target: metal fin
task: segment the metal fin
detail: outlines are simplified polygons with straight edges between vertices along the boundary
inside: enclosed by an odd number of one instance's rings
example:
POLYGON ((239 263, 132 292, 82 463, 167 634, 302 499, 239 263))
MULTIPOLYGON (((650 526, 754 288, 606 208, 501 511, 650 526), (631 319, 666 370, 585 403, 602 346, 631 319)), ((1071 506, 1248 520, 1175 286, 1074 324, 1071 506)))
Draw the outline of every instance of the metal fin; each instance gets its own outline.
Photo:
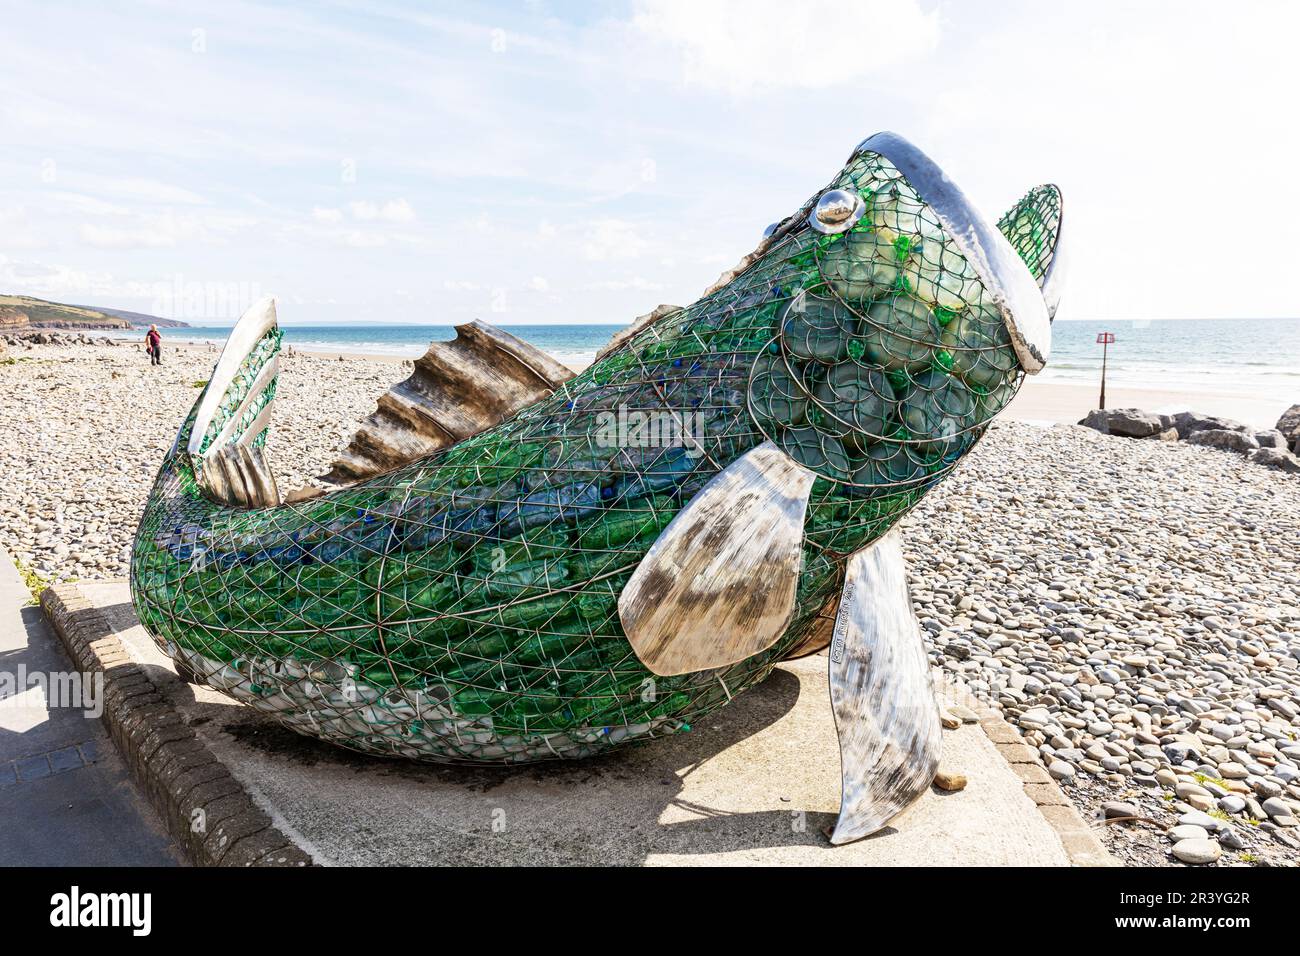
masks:
POLYGON ((601 360, 607 355, 619 349, 649 326, 668 315, 682 310, 680 306, 665 304, 660 304, 650 312, 637 317, 631 324, 615 333, 608 342, 597 352, 596 361, 601 360))
POLYGON ((1049 319, 1053 321, 1063 295, 1068 267, 1067 245, 1064 241, 1064 199, 1059 187, 1050 183, 1033 187, 998 221, 998 228, 1025 261, 1041 290, 1049 319))
POLYGON ((841 749, 842 793, 840 813, 830 843, 849 843, 875 832, 929 788, 938 767, 941 743, 940 715, 933 691, 928 662, 910 599, 901 547, 896 530, 850 557, 829 653, 830 693, 841 749))
POLYGON ((196 479, 207 495, 222 503, 242 507, 274 507, 280 503, 279 491, 258 439, 269 425, 278 370, 278 340, 271 342, 271 348, 257 351, 277 325, 275 299, 266 296, 245 311, 231 332, 196 410, 187 446, 196 479), (254 355, 261 366, 248 364, 254 355))
POLYGON ((617 605, 623 628, 640 660, 654 673, 666 676, 717 668, 741 661, 771 646, 784 633, 793 613, 801 564, 804 517, 815 474, 794 461, 771 442, 763 442, 713 477, 660 534, 622 591, 617 605))
POLYGON ((547 396, 575 374, 571 370, 529 344, 484 322, 477 321, 456 327, 457 337, 449 342, 434 342, 416 363, 412 375, 379 398, 377 410, 363 421, 350 445, 322 480, 343 486, 390 471, 501 422, 527 406, 547 396))
POLYGON ((246 360, 266 334, 277 326, 275 299, 268 296, 260 300, 244 312, 233 328, 224 346, 198 406, 187 449, 192 456, 200 454, 204 440, 211 425, 218 415, 224 415, 225 426, 219 439, 211 444, 235 441, 250 441, 257 435, 247 428, 242 434, 236 434, 233 427, 239 423, 243 412, 255 402, 275 376, 278 366, 278 356, 274 356, 261 368, 253 385, 245 390, 238 408, 228 412, 222 407, 231 401, 230 390, 238 378, 246 360))
POLYGON ((276 507, 282 502, 276 481, 266 462, 262 448, 254 445, 235 444, 214 449, 208 454, 196 460, 196 477, 208 492, 227 504, 243 507, 276 507))

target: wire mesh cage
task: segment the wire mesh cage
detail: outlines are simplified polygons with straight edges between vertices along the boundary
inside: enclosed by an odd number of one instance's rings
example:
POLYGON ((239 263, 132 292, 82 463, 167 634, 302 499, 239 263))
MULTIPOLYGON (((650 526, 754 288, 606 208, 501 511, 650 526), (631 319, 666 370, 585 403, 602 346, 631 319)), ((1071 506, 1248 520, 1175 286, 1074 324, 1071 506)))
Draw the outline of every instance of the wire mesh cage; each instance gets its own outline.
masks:
MULTIPOLYGON (((427 457, 316 499, 269 508, 234 508, 211 500, 187 448, 194 412, 165 463, 139 529, 132 561, 133 596, 141 621, 167 653, 201 680, 305 733, 360 751, 440 761, 513 762, 591 755, 623 742, 683 733, 768 673, 785 655, 807 651, 839 589, 847 555, 878 538, 968 451, 1018 388, 1023 375, 997 304, 934 211, 884 155, 860 150, 823 193, 846 193, 853 214, 846 227, 826 232, 809 224, 816 198, 784 223, 745 270, 689 307, 663 315, 562 386, 499 424, 427 457), (808 508, 795 616, 777 644, 732 666, 673 677, 655 676, 642 665, 621 631, 619 593, 662 530, 705 483, 744 453, 769 439, 818 476, 808 508)), ((249 350, 203 439, 202 448, 243 439, 263 445, 280 333, 273 327, 249 350)), ((1040 274, 1052 215, 1041 199, 1002 223, 1021 256, 1040 274)))

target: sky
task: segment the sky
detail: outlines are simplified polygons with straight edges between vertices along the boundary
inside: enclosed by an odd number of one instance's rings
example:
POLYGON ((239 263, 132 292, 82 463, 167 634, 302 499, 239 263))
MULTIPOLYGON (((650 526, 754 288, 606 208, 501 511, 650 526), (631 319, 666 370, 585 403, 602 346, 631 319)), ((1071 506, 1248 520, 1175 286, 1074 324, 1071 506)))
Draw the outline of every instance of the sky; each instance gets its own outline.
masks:
POLYGON ((1294 38, 1300 34, 1300 4, 1107 3, 725 0, 482 3, 97 3, 0 1, 5 43, 0 76, 0 292, 157 313, 202 325, 228 322, 263 293, 278 296, 281 323, 367 322, 624 323, 662 303, 688 304, 757 242, 765 225, 789 214, 835 175, 856 143, 879 129, 900 133, 931 155, 993 222, 1033 184, 1056 181, 1063 189, 1072 269, 1061 319, 1300 316, 1300 186, 1294 38))

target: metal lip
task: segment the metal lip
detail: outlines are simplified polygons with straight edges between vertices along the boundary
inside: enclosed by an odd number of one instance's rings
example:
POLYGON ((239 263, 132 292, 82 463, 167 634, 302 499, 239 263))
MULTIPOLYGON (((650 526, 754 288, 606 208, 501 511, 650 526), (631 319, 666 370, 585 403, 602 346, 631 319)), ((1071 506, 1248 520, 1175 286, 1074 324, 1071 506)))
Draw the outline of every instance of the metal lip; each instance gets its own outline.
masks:
POLYGON ((1045 299, 1031 272, 1003 235, 984 218, 955 183, 925 153, 901 136, 891 132, 880 132, 862 141, 850 155, 850 162, 863 152, 875 153, 889 160, 934 211, 948 234, 975 269, 1006 323, 1013 348, 1023 369, 1030 374, 1037 374, 1046 364, 1050 353, 1051 324, 1045 299))

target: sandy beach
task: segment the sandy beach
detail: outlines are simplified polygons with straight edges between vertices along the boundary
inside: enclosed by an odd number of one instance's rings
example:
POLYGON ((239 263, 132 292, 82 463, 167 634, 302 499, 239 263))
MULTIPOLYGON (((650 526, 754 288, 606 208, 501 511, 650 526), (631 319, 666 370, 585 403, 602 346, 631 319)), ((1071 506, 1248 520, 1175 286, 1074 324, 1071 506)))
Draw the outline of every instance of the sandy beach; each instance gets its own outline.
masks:
MULTIPOLYGON (((1107 386, 1106 408, 1139 408, 1155 414, 1171 414, 1189 410, 1236 420, 1260 429, 1273 428, 1284 407, 1275 402, 1228 393, 1179 391, 1160 389, 1119 388, 1107 386)), ((1098 388, 1037 378, 1029 378, 1002 417, 1021 421, 1058 423, 1076 423, 1098 406, 1098 388)))
MULTIPOLYGON (((1300 800, 1300 568, 1294 537, 1300 522, 1300 479, 1211 447, 1106 436, 1072 424, 1092 407, 1092 389, 1032 380, 959 470, 902 522, 915 603, 934 665, 1006 715, 1087 816, 1131 810, 1157 823, 1104 829, 1112 852, 1133 863, 1172 863, 1164 828, 1181 824, 1215 833, 1225 862, 1285 863, 1300 860, 1295 822, 1300 800)), ((151 368, 138 346, 16 346, 0 362, 0 540, 35 581, 125 576, 132 536, 160 459, 210 373, 218 351, 208 345, 167 349, 162 367, 151 368)), ((323 472, 385 389, 409 373, 404 359, 297 353, 285 355, 268 452, 283 491, 302 486, 323 472)), ((1116 389, 1107 402, 1166 412, 1189 407, 1267 427, 1284 410, 1230 396, 1116 389)))

